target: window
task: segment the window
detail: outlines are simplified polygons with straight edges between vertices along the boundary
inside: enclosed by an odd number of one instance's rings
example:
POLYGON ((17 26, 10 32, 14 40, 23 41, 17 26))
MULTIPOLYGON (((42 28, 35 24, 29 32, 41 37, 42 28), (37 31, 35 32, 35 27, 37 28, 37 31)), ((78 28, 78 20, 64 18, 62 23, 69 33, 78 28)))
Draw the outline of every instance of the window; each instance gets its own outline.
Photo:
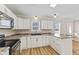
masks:
POLYGON ((5 26, 10 26, 10 20, 1 20, 0 23, 0 25, 5 26))
POLYGON ((10 20, 0 20, 0 28, 10 28, 11 24, 10 25, 10 20))
POLYGON ((58 37, 60 37, 60 28, 61 24, 57 22, 53 24, 55 25, 53 26, 54 30, 54 35, 58 37))
POLYGON ((35 22, 37 21, 33 21, 32 24, 32 29, 33 31, 37 31, 40 30, 40 22, 39 21, 35 22))

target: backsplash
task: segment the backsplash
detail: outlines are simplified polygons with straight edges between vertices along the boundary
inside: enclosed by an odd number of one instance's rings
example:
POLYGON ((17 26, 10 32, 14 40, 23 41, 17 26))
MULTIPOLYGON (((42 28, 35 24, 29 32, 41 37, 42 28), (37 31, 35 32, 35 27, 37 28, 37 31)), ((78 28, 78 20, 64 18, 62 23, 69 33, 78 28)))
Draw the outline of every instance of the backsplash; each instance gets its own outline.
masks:
POLYGON ((7 36, 14 34, 15 32, 10 29, 0 29, 0 33, 4 33, 6 37, 7 36))

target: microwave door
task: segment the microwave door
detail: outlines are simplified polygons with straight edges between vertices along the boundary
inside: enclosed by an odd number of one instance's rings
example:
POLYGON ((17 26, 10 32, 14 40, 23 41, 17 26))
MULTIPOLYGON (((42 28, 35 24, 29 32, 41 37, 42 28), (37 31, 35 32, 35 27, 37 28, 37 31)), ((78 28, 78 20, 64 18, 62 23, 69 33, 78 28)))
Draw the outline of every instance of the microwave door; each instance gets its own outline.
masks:
POLYGON ((1 21, 0 28, 11 28, 10 20, 1 20, 0 23, 1 21))

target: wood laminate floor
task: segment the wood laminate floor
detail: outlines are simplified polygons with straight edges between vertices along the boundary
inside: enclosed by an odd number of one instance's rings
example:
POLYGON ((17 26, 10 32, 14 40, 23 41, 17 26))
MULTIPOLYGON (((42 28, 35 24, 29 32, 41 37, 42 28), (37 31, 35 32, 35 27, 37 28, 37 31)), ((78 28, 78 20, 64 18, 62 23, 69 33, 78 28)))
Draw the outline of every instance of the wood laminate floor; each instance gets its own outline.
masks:
POLYGON ((44 46, 46 47, 42 47, 34 48, 26 49, 22 50, 21 55, 59 55, 54 49, 49 46, 44 46))
POLYGON ((75 41, 73 40, 72 42, 73 46, 72 44, 73 50, 73 55, 79 55, 79 41, 75 41))

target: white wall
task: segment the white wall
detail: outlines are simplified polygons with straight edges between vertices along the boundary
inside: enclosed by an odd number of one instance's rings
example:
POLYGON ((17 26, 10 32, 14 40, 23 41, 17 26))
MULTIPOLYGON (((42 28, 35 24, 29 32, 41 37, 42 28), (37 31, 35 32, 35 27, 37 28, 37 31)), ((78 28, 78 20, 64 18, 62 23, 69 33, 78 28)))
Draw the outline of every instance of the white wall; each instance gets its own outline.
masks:
POLYGON ((74 23, 75 27, 74 26, 75 29, 75 34, 78 38, 79 36, 79 21, 75 21, 75 25, 74 23))
POLYGON ((73 21, 64 20, 62 21, 61 22, 61 34, 70 34, 70 33, 71 31, 71 35, 72 34, 74 34, 74 25, 73 21), (69 29, 69 25, 71 27, 70 30, 71 30, 70 32, 69 29))

